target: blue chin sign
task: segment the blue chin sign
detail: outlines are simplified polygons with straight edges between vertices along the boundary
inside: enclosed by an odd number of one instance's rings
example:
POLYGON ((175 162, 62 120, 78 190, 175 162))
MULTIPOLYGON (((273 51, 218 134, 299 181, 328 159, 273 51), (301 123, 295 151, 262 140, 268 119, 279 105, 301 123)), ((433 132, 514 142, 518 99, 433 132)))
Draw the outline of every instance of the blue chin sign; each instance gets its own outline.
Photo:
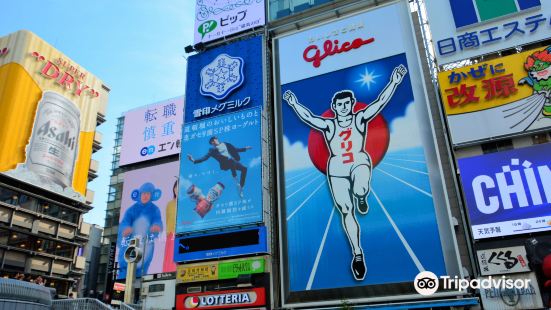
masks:
POLYGON ((551 145, 546 144, 457 160, 460 168, 463 188, 468 209, 474 238, 478 239, 526 233, 549 230, 551 218, 551 173, 548 155, 551 151, 551 145))

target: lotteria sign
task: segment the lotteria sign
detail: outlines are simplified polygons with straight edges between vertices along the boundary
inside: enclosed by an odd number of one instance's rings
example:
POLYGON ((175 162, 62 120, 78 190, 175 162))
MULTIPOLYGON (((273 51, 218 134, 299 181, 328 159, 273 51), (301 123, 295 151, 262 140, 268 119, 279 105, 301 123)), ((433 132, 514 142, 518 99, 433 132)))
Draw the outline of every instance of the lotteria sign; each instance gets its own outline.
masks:
POLYGON ((249 290, 236 290, 211 292, 196 294, 181 294, 176 296, 176 310, 189 309, 226 309, 240 307, 246 307, 261 306, 265 305, 265 288, 254 288, 249 290))
POLYGON ((551 144, 543 144, 536 146, 474 157, 459 159, 458 163, 460 168, 462 184, 469 213, 473 236, 477 239, 551 230, 551 162, 548 155, 551 151, 551 144))

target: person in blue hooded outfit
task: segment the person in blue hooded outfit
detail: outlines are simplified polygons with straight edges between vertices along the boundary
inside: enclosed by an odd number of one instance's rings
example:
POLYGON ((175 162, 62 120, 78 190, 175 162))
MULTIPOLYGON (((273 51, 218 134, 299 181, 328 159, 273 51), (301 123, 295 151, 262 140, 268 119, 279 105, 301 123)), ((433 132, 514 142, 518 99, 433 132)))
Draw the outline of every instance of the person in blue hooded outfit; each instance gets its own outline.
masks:
POLYGON ((127 209, 119 225, 119 248, 118 259, 119 267, 118 278, 126 278, 127 263, 124 259, 124 252, 128 246, 128 242, 135 237, 140 237, 140 248, 144 251, 142 261, 137 265, 136 272, 136 277, 140 277, 143 274, 148 274, 148 270, 154 256, 155 245, 154 240, 158 238, 163 230, 163 226, 160 209, 152 202, 158 200, 161 196, 161 190, 156 188, 152 183, 146 182, 139 189, 132 192, 131 196, 135 203, 127 209))

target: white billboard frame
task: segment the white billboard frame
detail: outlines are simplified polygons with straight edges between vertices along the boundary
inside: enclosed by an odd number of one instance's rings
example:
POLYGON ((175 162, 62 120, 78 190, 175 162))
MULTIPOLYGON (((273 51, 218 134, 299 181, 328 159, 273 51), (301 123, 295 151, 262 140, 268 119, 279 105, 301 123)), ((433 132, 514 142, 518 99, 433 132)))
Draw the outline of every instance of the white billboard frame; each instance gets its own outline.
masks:
MULTIPOLYGON (((423 88, 412 85, 415 94, 427 103, 417 105, 423 109, 423 113, 429 122, 431 130, 430 138, 433 144, 435 158, 430 158, 438 163, 438 170, 439 186, 442 186, 442 190, 436 194, 434 199, 436 216, 439 222, 444 221, 450 225, 438 225, 440 237, 449 242, 449 246, 443 249, 446 263, 453 262, 445 266, 450 274, 454 273, 464 277, 456 236, 454 230, 448 195, 445 189, 445 180, 439 154, 437 148, 437 139, 432 117, 429 110, 428 97, 424 76, 421 74, 422 70, 418 45, 415 39, 414 25, 407 0, 396 0, 371 8, 333 18, 311 26, 278 35, 272 38, 272 45, 275 51, 279 50, 278 40, 285 37, 329 24, 384 7, 394 5, 402 5, 404 21, 411 25, 411 45, 407 52, 409 67, 411 74, 420 77, 419 85, 423 88), (436 196, 442 194, 441 198, 436 196)), ((283 160, 281 110, 277 105, 282 101, 280 74, 280 61, 278 52, 273 52, 271 61, 275 64, 272 76, 274 91, 275 135, 276 141, 275 145, 276 171, 281 176, 277 178, 278 202, 278 209, 282 210, 284 197, 280 196, 284 185, 282 181, 282 164, 283 160)), ((301 307, 312 307, 333 306, 342 304, 342 300, 335 300, 300 302, 288 302, 286 292, 287 275, 285 254, 286 250, 284 227, 282 223, 285 219, 281 210, 278 215, 279 225, 279 258, 281 262, 281 275, 280 290, 282 307, 288 308, 301 307)), ((445 292, 438 292, 430 296, 425 296, 418 294, 405 294, 376 297, 346 299, 357 303, 371 303, 395 301, 418 300, 433 298, 455 297, 467 294, 467 291, 447 291, 445 292)), ((301 70, 294 67, 295 71, 301 70)))
POLYGON ((514 47, 523 45, 548 39, 551 35, 551 29, 548 22, 551 18, 551 2, 544 0, 541 1, 541 9, 535 13, 541 13, 547 20, 537 27, 547 27, 547 31, 537 28, 531 34, 532 26, 527 29, 523 28, 527 18, 533 17, 535 9, 528 9, 523 11, 470 25, 461 27, 457 29, 454 22, 454 17, 448 0, 424 0, 424 4, 427 16, 433 46, 436 60, 438 65, 443 65, 496 52, 514 47), (453 37, 456 50, 449 55, 440 55, 439 50, 438 42, 442 40, 447 40, 453 37), (457 47, 459 37, 469 33, 474 33, 477 39, 473 42, 474 46, 466 47, 462 49, 460 43, 457 47), (511 23, 520 22, 516 25, 519 26, 524 33, 521 38, 517 31, 512 34, 509 33, 512 27, 504 27, 505 24, 511 23), (498 37, 506 39, 496 42, 498 37))

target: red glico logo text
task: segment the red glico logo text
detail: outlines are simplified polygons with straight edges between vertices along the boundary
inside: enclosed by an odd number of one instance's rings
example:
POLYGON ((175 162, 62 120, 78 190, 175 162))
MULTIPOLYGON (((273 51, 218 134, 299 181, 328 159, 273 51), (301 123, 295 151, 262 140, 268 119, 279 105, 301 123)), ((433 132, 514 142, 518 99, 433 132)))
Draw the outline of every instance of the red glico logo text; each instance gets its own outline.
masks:
POLYGON ((331 56, 340 53, 347 52, 353 49, 357 49, 367 44, 374 42, 375 38, 370 38, 366 40, 358 38, 350 42, 345 42, 339 46, 339 40, 326 40, 323 44, 323 51, 316 45, 311 45, 306 48, 303 53, 303 59, 308 62, 312 62, 313 66, 317 68, 320 67, 322 60, 329 56, 331 56))

